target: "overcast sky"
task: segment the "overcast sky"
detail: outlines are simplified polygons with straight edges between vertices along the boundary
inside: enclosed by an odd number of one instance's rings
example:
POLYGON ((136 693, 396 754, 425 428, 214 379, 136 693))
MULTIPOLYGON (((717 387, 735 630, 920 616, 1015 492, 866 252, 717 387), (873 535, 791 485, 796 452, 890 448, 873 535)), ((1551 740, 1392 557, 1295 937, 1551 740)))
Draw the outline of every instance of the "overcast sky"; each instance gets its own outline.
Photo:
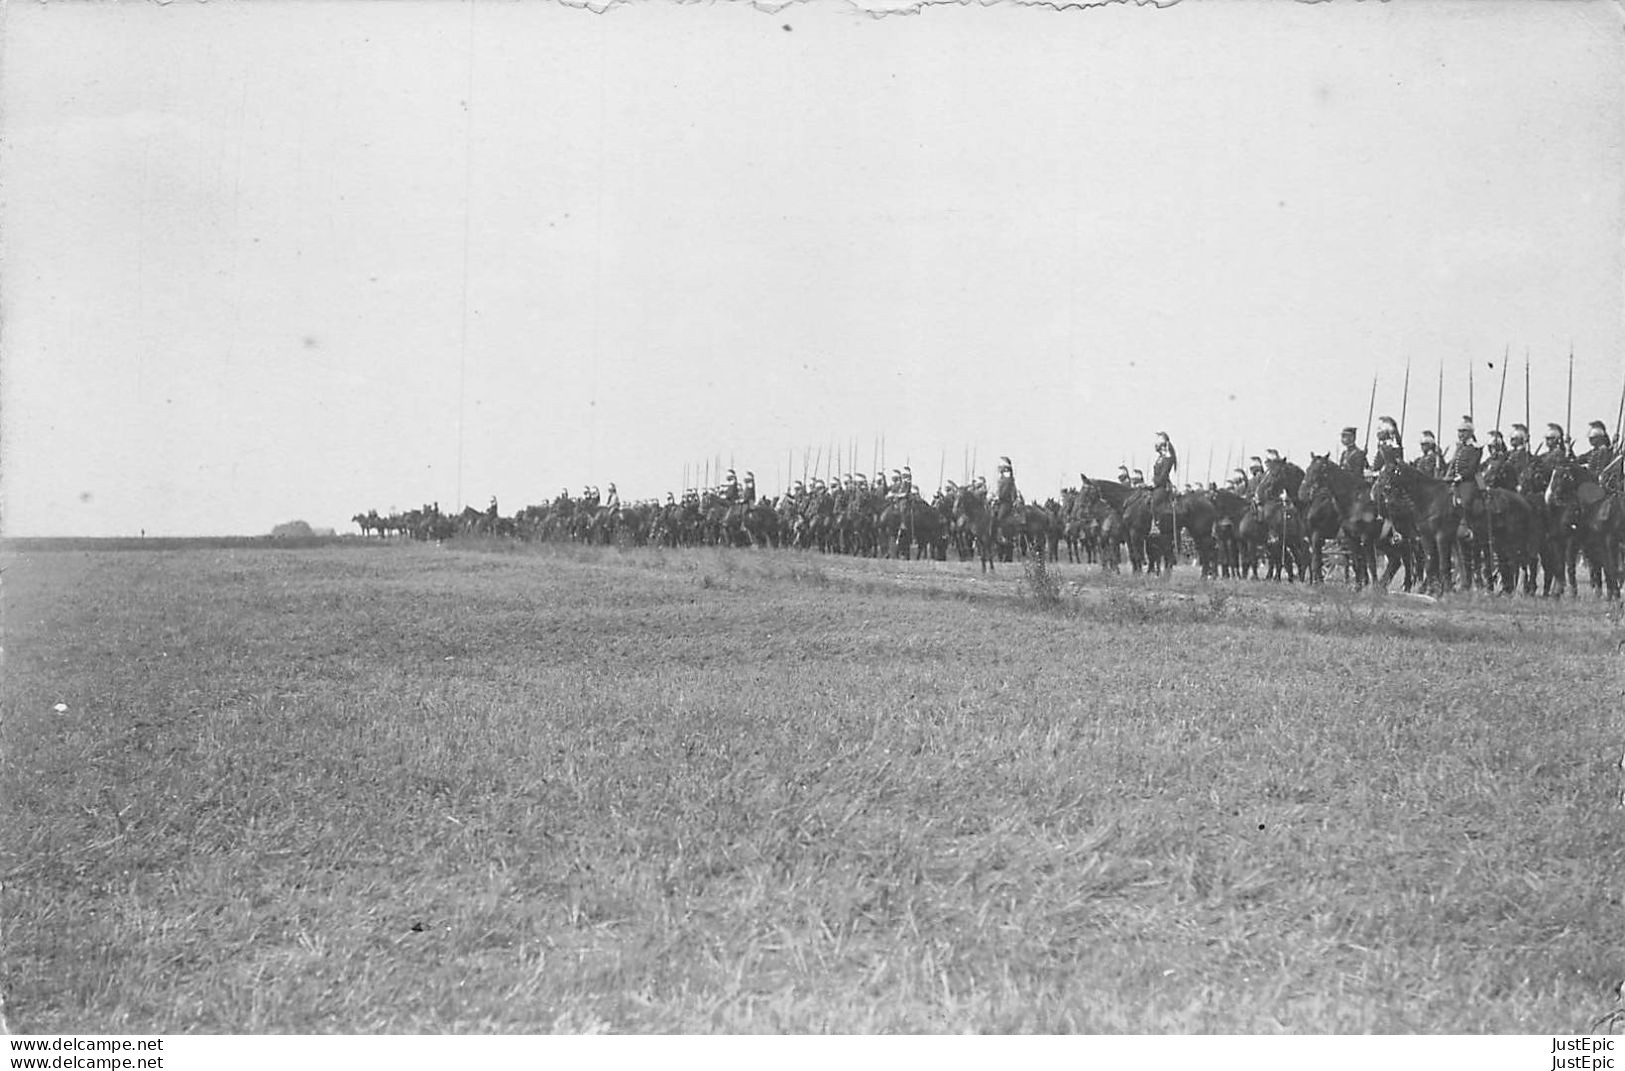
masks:
POLYGON ((499 502, 504 513, 613 480, 626 500, 680 489, 685 469, 721 457, 773 494, 808 449, 855 451, 868 472, 883 433, 887 469, 909 461, 920 484, 1008 454, 1029 497, 1148 456, 1156 431, 1173 436, 1188 480, 1221 479, 1225 459, 1274 447, 1298 458, 1335 446, 1339 427, 1365 424, 1374 373, 1379 412, 1400 416, 1406 359, 1412 361, 1406 440, 1435 425, 1441 360, 1447 425, 1467 411, 1470 363, 1480 428, 1492 425, 1503 350, 1513 352, 1502 426, 1522 418, 1524 353, 1532 355, 1534 421, 1564 420, 1568 348, 1576 353, 1574 421, 1615 420, 1625 371, 1622 244, 1625 36, 1614 4, 1573 2, 1215 3, 1094 8, 938 5, 912 17, 874 18, 846 4, 803 3, 773 13, 735 4, 628 3, 603 14, 543 3, 13 4, 4 8, 0 174, 0 526, 7 535, 257 534, 292 518, 348 530, 354 512, 499 502))

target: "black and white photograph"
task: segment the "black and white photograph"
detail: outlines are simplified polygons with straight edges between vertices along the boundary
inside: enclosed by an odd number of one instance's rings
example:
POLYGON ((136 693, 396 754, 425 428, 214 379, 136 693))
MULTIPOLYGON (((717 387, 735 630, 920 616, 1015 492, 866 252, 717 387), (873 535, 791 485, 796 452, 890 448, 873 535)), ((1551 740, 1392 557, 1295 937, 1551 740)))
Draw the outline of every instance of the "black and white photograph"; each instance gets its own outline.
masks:
POLYGON ((1625 1026, 1625 8, 1602 0, 1191 0, 1162 4, 464 0, 115 3, 56 1, 0 6, 0 1028, 17 1039, 52 1037, 690 1035, 1534 1035, 1518 1066, 1557 1071, 1625 1026))

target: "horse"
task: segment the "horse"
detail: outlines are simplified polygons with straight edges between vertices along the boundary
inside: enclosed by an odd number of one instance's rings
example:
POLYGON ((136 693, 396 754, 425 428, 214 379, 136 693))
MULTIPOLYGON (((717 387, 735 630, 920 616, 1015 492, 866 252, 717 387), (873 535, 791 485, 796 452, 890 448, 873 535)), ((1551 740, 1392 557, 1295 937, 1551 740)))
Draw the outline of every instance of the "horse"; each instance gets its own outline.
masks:
POLYGON ((1311 454, 1311 461, 1299 486, 1298 501, 1308 507, 1305 517, 1309 538, 1311 583, 1323 582, 1323 540, 1338 539, 1352 562, 1356 589, 1362 588, 1377 576, 1376 553, 1382 527, 1377 508, 1363 479, 1333 463, 1329 455, 1311 454))
POLYGON ((1598 481, 1595 475, 1586 467, 1576 464, 1567 467, 1574 484, 1575 497, 1580 506, 1581 520, 1580 530, 1582 543, 1588 562, 1592 589, 1600 595, 1606 587, 1607 598, 1615 599, 1621 598, 1620 555, 1625 545, 1625 498, 1598 481))
POLYGON ((1237 530, 1241 521, 1254 506, 1245 497, 1230 490, 1222 489, 1207 495, 1214 508, 1212 534, 1220 577, 1226 579, 1242 577, 1242 552, 1244 544, 1237 530))
POLYGON ((1453 575, 1456 553, 1462 553, 1462 584, 1470 590, 1472 583, 1472 572, 1468 565, 1468 548, 1462 546, 1465 515, 1450 482, 1428 477, 1409 464, 1395 459, 1384 470, 1385 478, 1409 505, 1408 517, 1427 561, 1424 583, 1441 595, 1454 587, 1453 575))
POLYGON ((1140 530, 1131 530, 1127 515, 1128 503, 1139 491, 1112 480, 1097 481, 1083 476, 1080 491, 1084 497, 1086 507, 1098 520, 1097 538, 1103 570, 1120 571, 1123 552, 1126 545, 1132 571, 1139 574, 1144 564, 1144 539, 1149 529, 1149 515, 1137 519, 1141 525, 1140 530))
POLYGON ((969 488, 960 488, 954 498, 954 510, 955 524, 971 536, 984 573, 996 571, 994 566, 995 548, 995 529, 994 520, 982 495, 969 488))

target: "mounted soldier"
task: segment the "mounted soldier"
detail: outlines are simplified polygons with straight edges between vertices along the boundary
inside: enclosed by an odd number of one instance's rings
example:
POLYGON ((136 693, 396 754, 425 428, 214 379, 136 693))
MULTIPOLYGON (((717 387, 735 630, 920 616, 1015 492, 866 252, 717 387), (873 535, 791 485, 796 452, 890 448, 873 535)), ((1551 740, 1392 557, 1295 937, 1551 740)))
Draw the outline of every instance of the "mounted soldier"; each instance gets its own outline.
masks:
POLYGON ((1605 425, 1600 421, 1591 421, 1588 430, 1588 441, 1591 449, 1576 459, 1579 464, 1583 465, 1604 488, 1611 492, 1617 492, 1625 485, 1620 476, 1620 465, 1614 464, 1615 452, 1605 425))
POLYGON ((901 471, 898 485, 894 490, 895 495, 902 499, 907 499, 914 494, 911 469, 906 465, 901 471))
POLYGON ((1507 457, 1507 465, 1520 475, 1526 470, 1530 463, 1531 457, 1528 447, 1529 432, 1525 425, 1516 423, 1512 425, 1512 431, 1509 439, 1510 445, 1507 457))
POLYGON ((735 470, 729 469, 726 474, 724 484, 720 490, 720 496, 727 505, 737 504, 740 500, 741 492, 735 470))
POLYGON ((1156 456, 1153 466, 1153 474, 1151 488, 1153 492, 1166 491, 1171 496, 1174 491, 1170 475, 1178 468, 1177 454, 1166 432, 1158 432, 1154 449, 1156 456))
POLYGON ((1013 474, 1013 465, 1008 457, 1001 457, 998 469, 998 479, 995 497, 995 521, 1002 525, 1020 502, 1020 497, 1013 474))
POLYGON ((1132 471, 1129 485, 1131 489, 1144 489, 1146 486, 1145 478, 1142 470, 1136 468, 1132 471))
POLYGON ((1438 444, 1433 432, 1429 430, 1421 432, 1420 441, 1420 454, 1411 464, 1425 476, 1436 479, 1441 478, 1444 467, 1443 457, 1439 450, 1438 444))
POLYGON ((1249 483, 1247 473, 1242 469, 1236 468, 1230 476, 1226 488, 1233 493, 1245 497, 1249 496, 1249 483))
POLYGON ((1502 433, 1498 428, 1488 433, 1488 441, 1484 449, 1486 462, 1492 460, 1505 460, 1510 452, 1502 433))
POLYGON ((1128 487, 1132 486, 1131 476, 1129 468, 1125 465, 1120 465, 1117 478, 1119 484, 1124 487, 1128 487))
MULTIPOLYGON (((621 505, 618 493, 614 483, 608 484, 608 494, 604 501, 604 507, 611 511, 616 511, 620 509, 621 505)), ((495 503, 493 499, 493 510, 495 503)))
POLYGON ((1379 417, 1377 435, 1377 449, 1369 467, 1379 473, 1392 461, 1404 461, 1403 446, 1398 425, 1391 416, 1379 417))
POLYGON ((1361 480, 1365 480, 1368 467, 1367 452, 1357 444, 1358 429, 1346 426, 1341 433, 1341 450, 1337 463, 1340 468, 1361 480))
POLYGON ((1283 470, 1285 463, 1283 456, 1275 449, 1271 448, 1267 450, 1263 460, 1263 471, 1253 488, 1255 504, 1262 504, 1265 488, 1270 487, 1283 470))
POLYGON ((757 494, 753 472, 747 471, 744 478, 742 493, 742 502, 748 507, 755 505, 757 498, 757 494))
POLYGON ((1266 472, 1262 458, 1253 455, 1249 460, 1248 477, 1244 496, 1250 501, 1256 502, 1259 490, 1266 472))
POLYGON ((1476 441, 1473 424, 1470 417, 1464 416, 1457 430, 1458 436, 1455 448, 1445 468, 1442 478, 1452 484, 1454 502, 1464 509, 1471 509, 1476 500, 1478 488, 1477 480, 1482 461, 1483 451, 1476 441))

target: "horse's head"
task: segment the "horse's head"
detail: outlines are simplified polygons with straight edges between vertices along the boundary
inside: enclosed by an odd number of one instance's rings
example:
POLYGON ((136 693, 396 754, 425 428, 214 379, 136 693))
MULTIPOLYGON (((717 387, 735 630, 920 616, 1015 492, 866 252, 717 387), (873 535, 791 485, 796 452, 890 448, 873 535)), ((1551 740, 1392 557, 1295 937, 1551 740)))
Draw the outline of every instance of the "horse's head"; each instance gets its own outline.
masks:
POLYGON ((1309 466, 1304 470, 1299 484, 1297 496, 1299 502, 1306 503, 1313 499, 1327 481, 1332 465, 1329 454, 1316 454, 1311 452, 1309 466))

